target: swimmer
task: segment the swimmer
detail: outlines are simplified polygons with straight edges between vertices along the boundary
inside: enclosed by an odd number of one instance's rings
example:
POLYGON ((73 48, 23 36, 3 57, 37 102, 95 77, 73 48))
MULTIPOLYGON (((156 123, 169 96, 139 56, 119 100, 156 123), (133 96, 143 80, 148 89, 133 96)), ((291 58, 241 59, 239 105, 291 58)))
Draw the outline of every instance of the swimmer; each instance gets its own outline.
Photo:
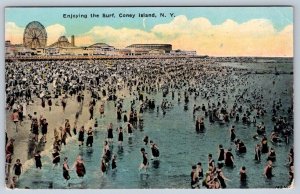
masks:
POLYGON ((223 145, 220 144, 219 147, 219 154, 218 161, 218 165, 223 166, 224 164, 225 153, 224 150, 223 145))
POLYGON ((261 148, 260 144, 257 144, 255 148, 255 160, 259 162, 261 161, 261 148))
POLYGON ((240 170, 240 182, 242 182, 242 183, 247 181, 246 167, 244 165, 240 170))
POLYGON ((191 177, 191 187, 192 189, 199 188, 200 188, 199 180, 198 175, 197 169, 196 165, 194 165, 192 166, 191 177))
POLYGON ((272 161, 269 160, 265 168, 264 169, 264 173, 263 174, 267 179, 271 179, 274 175, 272 173, 272 169, 273 169, 272 165, 272 161))
POLYGON ((108 141, 104 141, 103 154, 101 155, 106 157, 105 158, 106 163, 108 163, 111 158, 111 154, 108 141))
POLYGON ((231 152, 232 149, 230 147, 225 153, 225 159, 224 157, 225 161, 225 166, 230 167, 234 167, 234 157, 232 153, 231 152))
POLYGON ((112 170, 116 170, 117 166, 116 163, 117 156, 115 155, 113 155, 112 158, 112 170))
POLYGON ((158 159, 160 154, 159 149, 155 143, 154 144, 152 140, 150 140, 150 145, 152 153, 152 159, 158 159))
POLYGON ((121 147, 123 143, 123 131, 122 127, 119 127, 118 132, 118 143, 121 147))
POLYGON ((72 168, 72 169, 76 168, 76 172, 79 178, 83 178, 86 173, 86 171, 85 167, 84 162, 81 156, 79 155, 74 163, 74 164, 72 168))
POLYGON ((105 116, 104 113, 104 104, 101 104, 99 110, 100 114, 100 118, 103 118, 105 116))
POLYGON ((266 137, 264 135, 261 141, 261 147, 262 145, 261 152, 264 153, 268 153, 269 151, 268 142, 266 137))
POLYGON ((59 166, 60 162, 60 155, 57 149, 54 149, 54 153, 52 153, 53 161, 52 159, 53 166, 52 168, 53 170, 55 166, 59 166))
POLYGON ((70 179, 69 173, 70 169, 68 165, 68 158, 66 157, 64 158, 63 169, 63 176, 66 182, 70 179))
POLYGON ((223 173, 221 168, 222 168, 219 164, 216 170, 217 177, 219 181, 221 188, 224 189, 227 187, 225 181, 225 180, 230 181, 227 177, 225 177, 223 173))
POLYGON ((91 126, 90 128, 89 126, 89 129, 87 133, 88 137, 86 142, 86 146, 88 147, 92 147, 93 145, 93 141, 94 137, 93 139, 94 134, 93 136, 94 133, 91 126))
POLYGON ((113 143, 113 125, 114 124, 110 123, 107 130, 107 135, 108 133, 107 137, 107 141, 111 143, 112 141, 113 143))
POLYGON ((211 171, 214 172, 216 170, 215 166, 215 162, 212 158, 212 154, 208 154, 208 167, 211 167, 211 171))
POLYGON ((270 152, 269 150, 267 161, 272 161, 274 163, 276 160, 276 154, 274 149, 272 148, 270 148, 270 152))
POLYGON ((23 170, 22 163, 21 165, 20 159, 17 159, 16 162, 13 167, 14 173, 18 178, 18 180, 23 170))
POLYGON ((83 146, 84 140, 84 135, 85 131, 84 126, 82 126, 79 131, 78 136, 79 147, 83 146))
POLYGON ((107 169, 106 156, 103 156, 101 160, 101 166, 100 167, 101 171, 101 175, 103 176, 105 172, 107 175, 107 169))
POLYGON ((145 173, 146 171, 147 173, 147 169, 149 165, 149 164, 147 156, 147 153, 146 153, 144 148, 141 148, 141 152, 143 159, 141 164, 140 165, 139 170, 140 172, 143 168, 145 173))
POLYGON ((203 179, 203 172, 202 163, 200 162, 198 162, 197 165, 198 178, 199 180, 203 179))
POLYGON ((133 129, 134 129, 132 124, 131 123, 127 123, 127 132, 130 137, 131 137, 133 133, 133 129))
POLYGON ((149 141, 149 137, 146 135, 143 139, 144 144, 147 145, 149 141))
POLYGON ((236 137, 235 130, 235 126, 233 125, 230 129, 230 133, 231 141, 234 141, 236 137))
POLYGON ((40 153, 42 152, 38 151, 37 152, 34 156, 36 167, 37 168, 41 169, 42 167, 41 157, 40 153))
POLYGON ((237 150, 240 154, 245 153, 246 153, 246 149, 247 150, 245 145, 243 141, 239 139, 237 139, 235 143, 236 143, 236 148, 237 150))

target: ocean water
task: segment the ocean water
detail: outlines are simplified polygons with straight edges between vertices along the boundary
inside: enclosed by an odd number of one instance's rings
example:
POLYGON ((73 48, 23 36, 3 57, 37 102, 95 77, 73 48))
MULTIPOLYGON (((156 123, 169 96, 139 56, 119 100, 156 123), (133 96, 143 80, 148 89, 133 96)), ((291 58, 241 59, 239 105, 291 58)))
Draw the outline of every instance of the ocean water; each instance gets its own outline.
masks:
MULTIPOLYGON (((261 141, 251 138, 256 132, 255 124, 245 125, 231 121, 227 124, 209 123, 208 117, 205 118, 205 133, 196 133, 194 117, 192 111, 194 105, 207 104, 207 99, 199 97, 195 100, 192 94, 188 106, 188 110, 185 112, 183 99, 178 104, 176 90, 174 101, 170 94, 165 98, 173 104, 173 108, 168 109, 164 117, 162 111, 146 110, 143 115, 144 120, 143 127, 137 127, 132 138, 125 133, 124 135, 123 150, 117 145, 117 132, 114 130, 114 142, 111 148, 112 153, 117 155, 117 171, 109 170, 107 174, 101 177, 100 165, 103 143, 107 136, 106 128, 111 121, 115 129, 120 126, 124 126, 123 122, 117 122, 114 103, 109 101, 105 105, 105 118, 97 118, 99 125, 95 132, 93 148, 79 148, 76 136, 61 150, 61 161, 66 155, 69 159, 69 166, 71 167, 77 156, 81 154, 84 160, 87 173, 83 179, 79 179, 75 171, 71 171, 69 185, 65 183, 62 173, 62 166, 52 169, 51 151, 42 157, 43 169, 38 171, 33 164, 26 172, 21 175, 17 188, 22 188, 43 189, 52 188, 56 189, 67 188, 112 189, 124 188, 133 189, 166 188, 190 188, 190 178, 191 166, 201 161, 205 173, 208 163, 207 155, 211 153, 216 162, 218 155, 218 145, 222 144, 225 149, 232 147, 236 165, 233 169, 224 167, 223 172, 225 176, 231 180, 226 182, 228 188, 240 188, 239 175, 239 169, 245 165, 247 169, 248 180, 246 188, 274 188, 288 185, 288 167, 285 166, 289 150, 293 145, 293 137, 288 145, 282 144, 275 145, 268 141, 269 147, 273 147, 277 155, 277 160, 274 164, 273 172, 275 176, 270 180, 265 179, 262 174, 266 162, 267 154, 262 155, 261 163, 254 162, 254 147, 261 141), (140 148, 145 147, 149 160, 151 153, 149 146, 145 146, 142 139, 146 135, 157 144, 160 150, 160 157, 158 161, 150 160, 150 167, 147 173, 140 173, 138 169, 142 159, 140 148), (243 155, 235 154, 235 146, 230 140, 229 128, 235 124, 237 137, 244 141, 247 148, 247 153, 243 155)), ((248 98, 251 99, 250 93, 255 90, 264 96, 263 103, 267 111, 265 116, 257 119, 257 123, 264 122, 266 127, 268 140, 274 124, 271 120, 273 99, 277 102, 280 98, 284 108, 279 111, 279 115, 286 116, 289 122, 293 124, 293 117, 287 115, 287 108, 292 105, 293 83, 293 74, 281 74, 277 76, 273 74, 249 74, 244 76, 236 75, 230 75, 231 85, 226 87, 218 86, 217 91, 225 91, 225 98, 230 108, 233 104, 234 96, 248 88, 248 98), (237 89, 232 92, 232 88, 237 89)), ((232 66, 255 70, 272 70, 276 67, 281 71, 292 72, 292 64, 233 64, 232 66)), ((163 100, 162 93, 146 96, 155 99, 157 105, 163 100)), ((124 110, 129 110, 129 99, 125 97, 124 110)), ((204 116, 204 112, 198 110, 195 116, 204 116)), ((223 66, 230 66, 230 64, 224 62, 223 66)), ((247 104, 239 104, 245 107, 247 104)), ((183 96, 183 90, 180 95, 183 96)))

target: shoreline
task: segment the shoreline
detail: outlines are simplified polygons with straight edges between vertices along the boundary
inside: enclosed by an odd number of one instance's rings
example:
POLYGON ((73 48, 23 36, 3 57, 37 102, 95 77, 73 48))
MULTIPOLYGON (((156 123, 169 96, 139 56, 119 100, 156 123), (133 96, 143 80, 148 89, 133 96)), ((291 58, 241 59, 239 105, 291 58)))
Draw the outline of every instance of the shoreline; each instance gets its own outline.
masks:
MULTIPOLYGON (((12 161, 8 178, 6 181, 6 185, 7 189, 11 183, 11 180, 14 175, 13 169, 16 159, 20 159, 22 164, 23 169, 21 176, 28 168, 34 164, 34 157, 29 155, 29 145, 30 141, 29 139, 32 135, 30 131, 31 120, 28 118, 28 114, 33 115, 33 112, 37 112, 37 119, 42 114, 47 120, 48 124, 47 138, 47 142, 43 145, 40 141, 42 135, 39 129, 39 142, 35 142, 36 149, 33 153, 37 150, 41 150, 41 156, 47 155, 52 152, 52 148, 54 140, 54 128, 58 129, 60 126, 64 126, 65 119, 69 119, 72 130, 74 125, 75 119, 75 115, 77 111, 78 107, 78 103, 75 96, 68 96, 65 112, 63 112, 62 107, 60 103, 61 96, 53 101, 52 109, 50 112, 47 104, 43 109, 41 105, 41 100, 37 97, 33 97, 34 103, 27 105, 27 116, 23 119, 22 126, 18 122, 18 133, 16 133, 14 124, 10 118, 12 111, 6 110, 6 129, 8 139, 13 138, 15 139, 14 146, 14 153, 12 157, 12 161), (54 105, 56 101, 59 101, 59 106, 54 105), (62 113, 62 117, 56 115, 61 115, 62 113), (43 114, 39 113, 43 112, 43 114)), ((94 123, 91 123, 95 120, 89 120, 89 115, 88 104, 91 98, 87 91, 85 91, 85 100, 84 98, 82 113, 79 117, 77 121, 77 127, 84 125, 86 129, 90 126, 93 127, 94 123)), ((67 143, 72 140, 77 139, 77 135, 74 135, 71 129, 72 138, 67 134, 66 144, 67 143)), ((94 110, 94 115, 97 115, 98 111, 94 110)), ((96 106, 97 107, 99 101, 97 101, 96 106)))

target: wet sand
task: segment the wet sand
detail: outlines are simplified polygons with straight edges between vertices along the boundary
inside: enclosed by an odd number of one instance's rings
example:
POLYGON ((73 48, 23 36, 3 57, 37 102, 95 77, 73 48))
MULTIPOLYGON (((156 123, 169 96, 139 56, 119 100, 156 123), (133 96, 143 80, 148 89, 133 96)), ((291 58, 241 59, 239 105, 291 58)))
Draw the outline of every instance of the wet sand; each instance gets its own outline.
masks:
MULTIPOLYGON (((41 143, 35 143, 36 149, 41 151, 48 150, 52 151, 52 148, 54 140, 54 128, 58 128, 63 125, 64 127, 65 119, 69 119, 71 125, 71 129, 73 129, 75 118, 76 113, 79 108, 78 103, 76 100, 76 96, 70 97, 67 100, 67 104, 66 108, 64 112, 60 102, 61 101, 61 97, 54 99, 51 111, 49 111, 49 107, 46 102, 46 106, 44 109, 41 105, 41 101, 38 97, 33 97, 34 103, 27 105, 27 114, 22 123, 22 125, 18 124, 18 132, 16 134, 15 125, 10 118, 13 111, 6 110, 6 125, 8 138, 15 138, 14 147, 14 154, 12 158, 12 167, 16 160, 16 159, 20 159, 23 165, 23 169, 25 172, 27 166, 33 162, 32 155, 28 152, 31 146, 29 140, 32 136, 30 131, 31 121, 28 116, 28 114, 34 115, 32 114, 37 111, 37 117, 39 118, 41 114, 47 119, 48 123, 47 141, 45 144, 41 143), (54 105, 57 100, 59 102, 59 106, 54 105)), ((93 126, 92 120, 89 120, 89 115, 88 104, 91 99, 90 95, 85 91, 85 98, 82 113, 79 117, 77 122, 77 126, 85 125, 86 127, 93 126)), ((39 141, 42 137, 41 131, 39 132, 39 141)), ((13 175, 13 171, 11 167, 10 175, 13 175)), ((100 114, 96 109, 94 114, 100 114)), ((95 107, 99 106, 99 101, 95 107)), ((10 176, 9 181, 12 178, 10 176)), ((43 155, 43 152, 40 154, 43 155)))

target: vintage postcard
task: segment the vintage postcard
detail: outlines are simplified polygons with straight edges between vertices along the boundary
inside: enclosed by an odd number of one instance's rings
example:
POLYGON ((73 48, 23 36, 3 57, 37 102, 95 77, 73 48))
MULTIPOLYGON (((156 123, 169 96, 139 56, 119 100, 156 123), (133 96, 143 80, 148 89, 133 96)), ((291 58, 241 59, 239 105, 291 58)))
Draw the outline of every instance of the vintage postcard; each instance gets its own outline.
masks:
POLYGON ((160 189, 166 188, 185 189, 265 188, 293 188, 294 172, 293 61, 293 7, 266 7, 5 7, 5 63, 6 117, 5 175, 7 189, 160 189))

